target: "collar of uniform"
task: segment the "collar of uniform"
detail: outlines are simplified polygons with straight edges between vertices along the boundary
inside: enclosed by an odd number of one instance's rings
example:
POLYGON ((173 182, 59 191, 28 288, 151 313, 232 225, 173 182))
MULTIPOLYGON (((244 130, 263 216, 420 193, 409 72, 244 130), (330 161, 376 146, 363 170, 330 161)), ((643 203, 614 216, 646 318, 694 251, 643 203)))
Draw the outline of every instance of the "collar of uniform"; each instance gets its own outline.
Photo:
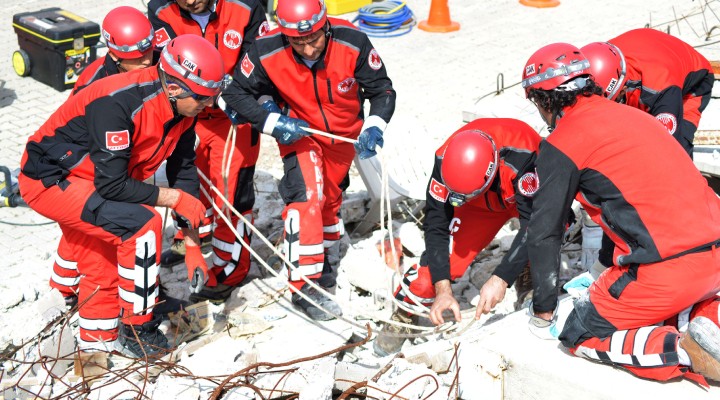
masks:
MULTIPOLYGON (((208 7, 211 11, 208 21, 208 23, 217 19, 218 19, 218 14, 222 7, 219 3, 223 0, 213 0, 208 3, 208 7)), ((192 20, 194 22, 192 18, 191 13, 183 9, 176 3, 174 4, 178 9, 181 16, 184 18, 192 20)))
POLYGON ((106 70, 108 76, 114 75, 120 73, 119 68, 118 70, 117 64, 112 58, 110 54, 109 53, 105 56, 104 67, 106 70))

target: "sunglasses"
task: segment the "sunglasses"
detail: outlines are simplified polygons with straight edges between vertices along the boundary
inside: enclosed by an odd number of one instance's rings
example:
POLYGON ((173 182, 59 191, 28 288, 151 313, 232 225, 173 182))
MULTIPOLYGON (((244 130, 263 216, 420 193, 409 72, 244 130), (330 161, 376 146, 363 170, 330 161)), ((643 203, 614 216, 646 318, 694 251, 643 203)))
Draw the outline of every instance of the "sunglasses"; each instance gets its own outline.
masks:
POLYGON ((186 91, 176 96, 174 96, 178 99, 182 99, 190 97, 197 101, 201 103, 207 101, 216 97, 217 95, 208 96, 206 95, 200 95, 193 92, 187 89, 183 88, 186 91))

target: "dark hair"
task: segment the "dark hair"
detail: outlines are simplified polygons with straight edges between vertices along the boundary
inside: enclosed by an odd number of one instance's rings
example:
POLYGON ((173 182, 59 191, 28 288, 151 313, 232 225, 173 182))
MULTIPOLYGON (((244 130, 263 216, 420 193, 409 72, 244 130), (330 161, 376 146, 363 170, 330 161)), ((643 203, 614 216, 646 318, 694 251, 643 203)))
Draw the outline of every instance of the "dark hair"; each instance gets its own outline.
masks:
POLYGON ((589 97, 595 95, 602 95, 603 89, 597 85, 592 77, 588 77, 585 86, 581 89, 571 91, 553 90, 530 89, 528 95, 528 99, 532 101, 537 105, 548 112, 555 114, 562 110, 563 108, 574 105, 577 101, 578 96, 589 97))

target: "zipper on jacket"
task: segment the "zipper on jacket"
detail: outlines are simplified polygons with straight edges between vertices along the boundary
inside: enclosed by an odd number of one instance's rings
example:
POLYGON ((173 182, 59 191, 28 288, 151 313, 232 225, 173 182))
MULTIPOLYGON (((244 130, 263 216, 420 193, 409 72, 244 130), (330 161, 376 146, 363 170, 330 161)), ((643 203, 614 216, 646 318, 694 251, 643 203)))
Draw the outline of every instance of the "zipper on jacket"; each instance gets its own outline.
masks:
MULTIPOLYGON (((310 68, 313 76, 313 81, 315 94, 319 109, 325 125, 325 128, 326 132, 330 132, 330 129, 328 121, 325 115, 319 95, 318 87, 317 82, 316 70, 314 68, 310 68)), ((333 138, 333 142, 334 144, 334 140, 333 138)))
POLYGON ((328 77, 327 81, 327 85, 329 102, 330 104, 334 104, 332 93, 332 86, 331 81, 328 77))

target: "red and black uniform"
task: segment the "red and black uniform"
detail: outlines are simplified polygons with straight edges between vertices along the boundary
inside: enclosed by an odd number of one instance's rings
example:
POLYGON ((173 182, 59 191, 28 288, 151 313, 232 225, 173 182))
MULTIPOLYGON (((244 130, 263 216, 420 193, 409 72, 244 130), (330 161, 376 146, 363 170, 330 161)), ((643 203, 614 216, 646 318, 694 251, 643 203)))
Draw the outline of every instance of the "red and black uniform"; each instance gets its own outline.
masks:
POLYGON ((432 303, 435 297, 434 282, 447 279, 453 280, 462 276, 478 253, 489 244, 497 233, 510 218, 520 217, 520 229, 504 258, 493 273, 511 286, 528 262, 528 255, 525 245, 527 224, 532 210, 532 198, 538 184, 534 163, 541 138, 530 126, 518 119, 476 119, 456 131, 436 152, 434 169, 428 186, 423 227, 426 249, 421 258, 420 267, 415 266, 406 273, 402 283, 395 293, 396 299, 413 304, 418 300, 426 304, 432 303), (480 130, 492 138, 498 151, 498 173, 486 192, 459 207, 453 207, 448 201, 449 193, 440 174, 445 149, 455 134, 468 130, 480 130), (408 287, 412 295, 406 294, 408 287))
POLYGON ((692 47, 683 41, 672 36, 654 29, 645 28, 630 31, 608 41, 620 49, 626 61, 627 77, 626 85, 628 89, 626 97, 626 104, 648 112, 662 122, 688 153, 692 157, 694 135, 697 129, 702 112, 710 100, 714 77, 709 61, 692 47))
MULTIPOLYGON (((269 96, 288 107, 288 116, 306 121, 310 127, 345 137, 357 139, 364 120, 363 101, 369 99, 371 113, 389 122, 394 110, 395 93, 382 61, 367 36, 345 20, 328 18, 327 45, 319 59, 310 68, 292 49, 286 37, 277 30, 257 39, 237 66, 232 85, 222 93, 226 102, 257 129, 261 131, 269 113, 256 101, 264 96, 269 96)), ((348 173, 355 151, 352 144, 319 136, 303 137, 291 145, 279 145, 285 172, 280 184, 279 191, 286 205, 283 215, 285 223, 285 256, 299 267, 299 274, 291 271, 290 280, 299 288, 304 283, 298 274, 312 278, 317 277, 323 268, 324 250, 340 238, 344 230, 339 214, 343 191, 347 184, 348 173)))
POLYGON ((80 348, 105 348, 102 342, 113 342, 117 337, 118 316, 122 315, 123 323, 137 325, 152 320, 152 309, 158 294, 158 267, 160 259, 162 220, 155 207, 159 193, 158 187, 144 183, 166 159, 170 184, 197 197, 199 189, 197 171, 194 165, 194 119, 175 115, 161 85, 156 66, 106 78, 87 87, 64 103, 29 139, 22 157, 19 180, 23 199, 37 212, 58 222, 77 262, 77 268, 81 276, 79 284, 80 348))
MULTIPOLYGON (((80 276, 77 269, 77 261, 72 249, 64 235, 61 235, 54 261, 52 275, 49 283, 50 287, 56 288, 64 297, 74 296, 77 293, 80 276)), ((88 66, 78 78, 71 94, 71 97, 87 86, 96 81, 103 78, 120 73, 114 60, 113 60, 109 54, 104 57, 96 60, 88 66)))
POLYGON ((614 265, 604 272, 589 289, 589 301, 577 301, 559 339, 577 355, 617 364, 642 377, 663 380, 683 375, 689 369, 678 364, 678 330, 671 326, 653 326, 712 296, 720 290, 720 254, 715 249, 720 240, 720 201, 685 153, 651 115, 597 97, 579 97, 576 105, 566 108, 555 129, 541 145, 536 165, 540 186, 533 200, 533 212, 528 228, 528 247, 535 291, 533 298, 535 313, 553 311, 557 304, 556 280, 560 264, 559 253, 566 213, 573 199, 577 199, 592 218, 615 244, 614 265))
MULTIPOLYGON (((231 74, 242 52, 257 36, 266 33, 268 28, 263 7, 259 0, 219 0, 209 2, 210 13, 207 25, 203 27, 186 11, 181 9, 174 0, 152 0, 148 6, 148 17, 155 30, 155 49, 161 51, 170 40, 181 34, 194 34, 204 37, 218 49, 223 59, 227 74, 231 74)), ((234 149, 224 149, 232 123, 222 110, 216 107, 209 107, 199 115, 195 130, 200 142, 196 149, 197 156, 196 165, 227 198, 239 212, 247 218, 252 220, 252 208, 255 200, 253 182, 254 171, 260 149, 259 132, 251 129, 249 124, 238 125, 234 149), (227 171, 227 188, 223 177, 223 159, 229 164, 227 171), (225 155, 225 151, 232 152, 232 157, 225 155)), ((243 248, 223 219, 217 216, 212 241, 214 254, 211 272, 216 275, 217 282, 232 286, 239 284, 248 274, 250 263, 250 253, 243 248)), ((215 213, 210 200, 205 196, 200 196, 207 209, 207 217, 200 229, 201 237, 209 235, 213 222, 212 217, 215 213)), ((250 243, 250 230, 233 214, 230 219, 235 229, 242 235, 245 242, 250 243)), ((208 190, 214 196, 213 202, 221 208, 225 208, 223 201, 213 192, 208 190)), ((203 180, 203 187, 207 188, 203 180)))

